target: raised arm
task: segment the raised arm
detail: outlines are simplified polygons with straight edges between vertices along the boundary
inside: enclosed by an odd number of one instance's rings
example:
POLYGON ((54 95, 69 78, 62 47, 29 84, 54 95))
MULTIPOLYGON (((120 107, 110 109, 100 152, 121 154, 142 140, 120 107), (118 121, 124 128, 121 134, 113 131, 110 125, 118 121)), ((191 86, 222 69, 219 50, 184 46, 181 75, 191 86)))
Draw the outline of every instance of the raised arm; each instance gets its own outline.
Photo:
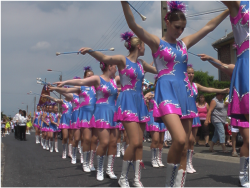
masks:
POLYGON ((215 29, 228 15, 229 14, 229 10, 227 9, 219 15, 211 20, 201 29, 197 32, 193 34, 183 38, 182 40, 186 45, 187 49, 191 48, 194 45, 207 35, 207 34, 215 29))
POLYGON ((57 103, 58 103, 62 104, 63 102, 63 100, 62 99, 58 99, 48 95, 42 94, 41 96, 49 99, 56 102, 57 103))
POLYGON ((223 63, 219 60, 205 54, 198 54, 199 57, 200 55, 201 60, 204 61, 208 61, 215 67, 222 71, 231 76, 233 72, 235 65, 233 64, 225 64, 223 63), (221 65, 221 66, 215 64, 210 61, 211 60, 221 65), (226 68, 227 67, 229 68, 226 68))
POLYGON ((129 27, 138 37, 139 38, 151 48, 152 52, 153 53, 154 53, 158 50, 160 42, 160 39, 156 36, 149 33, 145 30, 139 25, 136 23, 132 12, 129 5, 126 1, 121 1, 122 6, 125 17, 126 20, 129 27))
POLYGON ((153 74, 157 74, 158 73, 157 70, 153 65, 149 64, 143 60, 142 59, 138 59, 141 60, 142 64, 143 64, 143 68, 145 72, 149 72, 153 74))
POLYGON ((80 87, 69 88, 55 87, 49 87, 51 86, 48 87, 50 91, 53 91, 54 90, 59 93, 76 93, 80 94, 80 87))
POLYGON ((210 123, 211 123, 211 114, 215 107, 216 107, 216 103, 215 100, 212 100, 210 104, 210 106, 207 114, 206 119, 204 123, 205 127, 206 126, 210 123))
POLYGON ((83 55, 85 55, 87 53, 99 61, 109 65, 117 65, 119 70, 121 70, 125 68, 126 64, 126 59, 123 55, 119 55, 109 56, 97 51, 92 51, 92 49, 87 47, 83 47, 79 49, 79 52, 83 55), (91 51, 93 52, 90 52, 91 51))
POLYGON ((229 93, 230 89, 229 91, 229 88, 221 89, 212 88, 208 87, 205 87, 197 83, 196 84, 199 92, 200 91, 210 93, 229 93))
POLYGON ((236 17, 239 11, 240 3, 240 1, 222 1, 220 2, 224 3, 225 7, 226 5, 229 10, 231 17, 236 17))
POLYGON ((53 83, 56 84, 60 87, 64 85, 69 85, 84 86, 91 86, 98 87, 100 84, 100 77, 96 75, 86 78, 82 79, 76 79, 68 80, 60 82, 53 83))

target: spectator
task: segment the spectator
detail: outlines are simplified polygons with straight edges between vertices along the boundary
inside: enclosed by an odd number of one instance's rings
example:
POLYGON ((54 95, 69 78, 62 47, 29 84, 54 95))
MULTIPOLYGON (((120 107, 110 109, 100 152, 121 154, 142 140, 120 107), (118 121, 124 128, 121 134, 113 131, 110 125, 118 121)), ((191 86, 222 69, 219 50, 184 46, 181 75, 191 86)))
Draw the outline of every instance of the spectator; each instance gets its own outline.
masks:
POLYGON ((26 111, 24 109, 21 114, 22 115, 18 117, 18 121, 20 128, 20 138, 21 142, 22 140, 26 141, 26 133, 25 135, 26 129, 26 124, 29 119, 28 119, 26 115, 26 111))
POLYGON ((208 111, 206 119, 204 123, 205 126, 209 126, 208 125, 211 121, 215 128, 214 133, 212 140, 212 143, 210 147, 209 151, 214 152, 214 150, 213 148, 218 139, 222 147, 223 152, 227 152, 225 144, 225 133, 224 126, 226 122, 227 112, 227 105, 224 104, 224 100, 223 99, 225 95, 226 94, 218 93, 217 92, 216 97, 215 97, 211 100, 209 111, 208 111))
POLYGON ((2 122, 1 120, 1 125, 2 137, 5 137, 5 130, 6 122, 6 118, 4 115, 2 122))
POLYGON ((205 126, 204 123, 206 119, 207 114, 209 107, 210 106, 206 103, 205 98, 203 94, 201 94, 198 99, 198 102, 196 104, 200 120, 201 124, 201 127, 198 128, 198 130, 196 138, 196 146, 200 145, 199 144, 199 138, 203 137, 204 136, 205 141, 205 145, 206 147, 210 147, 208 143, 209 141, 209 126, 205 126))

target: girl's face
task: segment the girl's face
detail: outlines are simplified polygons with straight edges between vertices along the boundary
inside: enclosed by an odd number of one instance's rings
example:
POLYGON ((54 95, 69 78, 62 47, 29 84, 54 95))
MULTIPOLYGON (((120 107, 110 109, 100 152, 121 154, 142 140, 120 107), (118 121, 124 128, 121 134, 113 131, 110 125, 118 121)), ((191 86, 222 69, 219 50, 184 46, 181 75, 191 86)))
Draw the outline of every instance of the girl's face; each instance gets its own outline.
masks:
POLYGON ((187 70, 189 81, 192 82, 194 78, 194 72, 193 68, 188 68, 187 70))
POLYGON ((204 96, 201 96, 199 97, 200 103, 204 103, 205 100, 204 96))
POLYGON ((117 71, 116 65, 110 65, 109 70, 111 73, 112 78, 115 78, 115 75, 117 71))
POLYGON ((57 113, 58 111, 58 107, 56 106, 54 106, 54 113, 57 113))
POLYGON ((138 45, 139 51, 139 56, 144 56, 145 49, 145 45, 143 41, 141 44, 142 45, 138 45))
POLYGON ((37 111, 40 111, 40 106, 37 106, 37 111))
POLYGON ((180 20, 176 21, 172 21, 171 24, 169 20, 166 20, 167 32, 167 34, 171 36, 172 38, 177 39, 178 39, 183 32, 186 26, 186 21, 180 20))
POLYGON ((91 71, 89 71, 88 73, 87 71, 86 78, 93 76, 95 74, 91 71))

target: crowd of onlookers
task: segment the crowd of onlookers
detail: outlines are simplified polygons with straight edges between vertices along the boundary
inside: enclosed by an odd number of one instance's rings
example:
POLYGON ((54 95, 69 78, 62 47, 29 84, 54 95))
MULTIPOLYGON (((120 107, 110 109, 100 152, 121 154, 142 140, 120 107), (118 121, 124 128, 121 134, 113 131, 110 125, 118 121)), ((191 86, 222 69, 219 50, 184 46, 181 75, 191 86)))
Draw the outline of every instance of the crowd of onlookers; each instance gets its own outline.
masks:
POLYGON ((20 109, 18 113, 12 118, 10 117, 3 116, 1 120, 1 129, 2 137, 6 137, 5 136, 10 134, 10 132, 14 133, 16 139, 26 141, 26 134, 30 134, 30 130, 32 126, 31 119, 31 115, 26 116, 26 111, 20 109))

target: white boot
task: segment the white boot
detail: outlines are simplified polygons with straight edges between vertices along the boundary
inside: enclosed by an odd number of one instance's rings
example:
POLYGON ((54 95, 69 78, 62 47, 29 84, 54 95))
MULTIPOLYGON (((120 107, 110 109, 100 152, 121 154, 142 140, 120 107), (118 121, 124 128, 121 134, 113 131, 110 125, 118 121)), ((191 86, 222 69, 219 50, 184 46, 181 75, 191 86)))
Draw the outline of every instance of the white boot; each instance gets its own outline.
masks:
POLYGON ((80 154, 82 150, 81 149, 81 141, 79 141, 78 144, 78 151, 80 154))
POLYGON ((106 173, 107 177, 109 177, 111 179, 117 179, 117 175, 116 177, 113 170, 114 161, 115 159, 115 155, 109 155, 108 158, 107 168, 106 173))
POLYGON ((196 170, 194 168, 192 163, 194 150, 191 150, 190 159, 190 164, 191 168, 195 174, 196 170))
POLYGON ((58 149, 58 142, 55 142, 55 152, 59 152, 58 149))
POLYGON ((128 177, 129 167, 131 162, 129 161, 123 161, 122 168, 121 176, 120 177, 118 181, 119 186, 122 187, 127 188, 131 186, 129 186, 128 177))
POLYGON ((50 151, 49 150, 50 140, 46 140, 46 150, 50 151))
POLYGON ((165 187, 174 187, 176 178, 178 171, 179 165, 181 164, 177 164, 167 163, 166 166, 166 182, 165 187))
POLYGON ((141 175, 142 163, 141 165, 142 161, 140 160, 136 160, 135 163, 135 176, 133 184, 134 187, 143 187, 143 185, 141 181, 141 175))
POLYGON ((121 143, 117 143, 117 153, 116 157, 120 157, 120 149, 121 143))
POLYGON ((95 171, 96 169, 94 167, 94 158, 96 151, 91 150, 90 153, 89 166, 89 167, 91 171, 95 171))
POLYGON ((62 156, 63 159, 66 159, 67 149, 67 144, 62 144, 63 147, 62 156))
POLYGON ((50 152, 53 152, 53 141, 51 141, 50 144, 50 152))
POLYGON ((83 171, 86 172, 91 172, 90 168, 89 167, 89 159, 90 151, 85 151, 87 152, 82 152, 83 156, 83 164, 82 168, 83 166, 83 171))
POLYGON ((186 171, 188 173, 192 173, 190 174, 194 173, 194 172, 191 166, 191 150, 188 150, 187 153, 187 158, 186 171))
POLYGON ((156 153, 156 151, 157 153, 156 148, 151 148, 151 160, 152 166, 158 168, 156 167, 160 167, 159 166, 157 162, 156 153))
POLYGON ((37 143, 39 144, 40 142, 40 137, 41 136, 37 135, 38 139, 37 143))
POLYGON ((124 156, 125 149, 126 145, 126 142, 122 142, 120 151, 121 151, 122 156, 124 156))
POLYGON ((76 156, 77 148, 76 147, 72 147, 72 155, 71 162, 72 164, 76 164, 76 156))
POLYGON ((71 158, 72 158, 72 144, 69 144, 68 147, 68 157, 71 158))
POLYGON ((43 149, 45 149, 46 151, 47 145, 47 141, 48 140, 44 139, 43 149))
POLYGON ((239 180, 242 187, 249 187, 249 182, 248 171, 249 161, 249 157, 240 157, 240 165, 239 180))
POLYGON ((43 147, 44 142, 42 136, 41 139, 41 146, 43 147))
POLYGON ((36 140, 36 144, 38 144, 38 135, 35 136, 36 140))
POLYGON ((104 167, 104 162, 105 156, 97 156, 97 176, 96 177, 98 181, 103 181, 104 179, 104 174, 103 171, 104 173, 104 169, 103 165, 104 167))
POLYGON ((80 160, 82 165, 83 163, 84 160, 83 159, 83 153, 80 153, 80 160))
POLYGON ((186 171, 185 171, 182 169, 178 170, 178 171, 175 182, 174 187, 184 187, 185 186, 186 174, 187 174, 186 171))
POLYGON ((156 156, 157 162, 159 166, 160 167, 164 167, 164 164, 162 162, 162 149, 158 148, 156 150, 157 155, 156 156))

